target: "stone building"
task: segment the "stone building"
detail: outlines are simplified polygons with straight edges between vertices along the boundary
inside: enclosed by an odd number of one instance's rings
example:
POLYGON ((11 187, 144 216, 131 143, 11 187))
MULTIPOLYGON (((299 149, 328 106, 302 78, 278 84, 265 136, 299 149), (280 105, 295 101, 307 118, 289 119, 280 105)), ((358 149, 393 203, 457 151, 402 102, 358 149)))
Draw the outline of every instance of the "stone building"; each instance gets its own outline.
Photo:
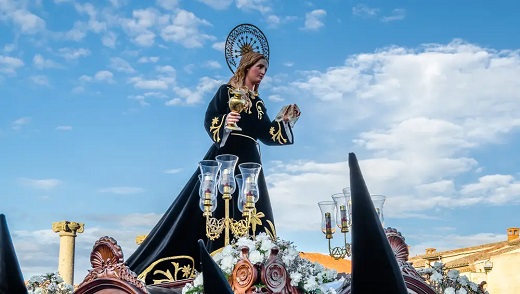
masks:
POLYGON ((421 268, 430 267, 434 262, 439 261, 443 263, 447 269, 454 269, 459 270, 461 274, 466 276, 472 281, 478 284, 485 281, 485 289, 491 294, 503 294, 520 293, 520 237, 519 239, 520 227, 507 228, 507 233, 508 239, 503 241, 464 248, 438 252, 435 248, 428 248, 424 254, 413 257, 409 259, 415 268, 421 268))

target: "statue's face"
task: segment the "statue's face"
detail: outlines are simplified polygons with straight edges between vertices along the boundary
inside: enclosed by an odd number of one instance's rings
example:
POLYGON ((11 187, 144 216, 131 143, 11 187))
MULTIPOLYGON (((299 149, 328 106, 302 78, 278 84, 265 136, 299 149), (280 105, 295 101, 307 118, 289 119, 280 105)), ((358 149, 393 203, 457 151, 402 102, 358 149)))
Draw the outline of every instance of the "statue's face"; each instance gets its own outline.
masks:
POLYGON ((268 63, 265 59, 261 59, 253 65, 249 69, 246 74, 246 81, 247 81, 254 85, 259 85, 264 77, 268 67, 268 63))

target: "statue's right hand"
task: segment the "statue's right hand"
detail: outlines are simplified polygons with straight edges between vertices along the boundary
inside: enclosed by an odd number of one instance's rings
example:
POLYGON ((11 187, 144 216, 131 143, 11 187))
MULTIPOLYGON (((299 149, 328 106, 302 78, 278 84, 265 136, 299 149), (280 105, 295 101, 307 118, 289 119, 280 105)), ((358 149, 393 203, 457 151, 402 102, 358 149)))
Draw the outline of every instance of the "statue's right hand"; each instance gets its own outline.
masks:
POLYGON ((226 124, 237 123, 240 119, 241 117, 239 113, 231 112, 226 116, 226 124))

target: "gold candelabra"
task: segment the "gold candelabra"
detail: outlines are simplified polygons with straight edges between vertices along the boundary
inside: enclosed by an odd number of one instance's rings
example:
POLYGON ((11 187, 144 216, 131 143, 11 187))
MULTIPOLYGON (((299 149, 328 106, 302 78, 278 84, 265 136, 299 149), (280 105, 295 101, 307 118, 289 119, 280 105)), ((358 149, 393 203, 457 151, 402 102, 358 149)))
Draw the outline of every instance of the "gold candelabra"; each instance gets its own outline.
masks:
POLYGON ((255 203, 258 199, 258 187, 257 181, 261 166, 259 163, 245 163, 239 164, 240 174, 235 177, 234 172, 235 166, 238 160, 238 156, 227 154, 216 156, 216 161, 210 160, 201 161, 199 164, 201 171, 199 178, 201 182, 201 186, 199 193, 201 198, 199 204, 205 218, 206 218, 206 235, 210 240, 214 240, 218 238, 224 233, 224 244, 229 246, 231 233, 236 238, 244 237, 249 235, 249 230, 252 225, 251 220, 255 211, 255 203), (230 217, 230 202, 236 187, 237 182, 239 187, 238 207, 242 214, 243 219, 237 220, 230 217), (218 218, 213 217, 213 213, 216 208, 217 202, 217 185, 224 201, 224 218, 218 218), (217 175, 220 171, 220 176, 217 181, 217 175))
POLYGON ((214 240, 220 237, 224 230, 224 239, 225 245, 229 245, 230 239, 230 231, 236 237, 241 237, 248 236, 250 225, 251 224, 250 219, 251 213, 255 206, 254 202, 250 199, 252 201, 246 201, 245 208, 243 214, 244 219, 238 220, 229 217, 230 201, 232 198, 229 186, 225 186, 222 198, 224 200, 225 210, 224 217, 219 219, 212 217, 212 213, 211 211, 212 207, 211 192, 205 192, 204 205, 204 210, 203 215, 206 219, 206 235, 210 240, 214 240))
MULTIPOLYGON (((347 256, 351 257, 351 245, 347 240, 347 235, 352 224, 352 208, 351 203, 350 188, 343 188, 343 193, 337 193, 332 195, 333 201, 322 201, 318 203, 322 216, 322 230, 329 244, 329 255, 337 260, 345 258, 347 256), (344 237, 344 245, 342 246, 332 247, 331 240, 336 229, 336 223, 344 237)), ((383 211, 383 207, 386 197, 382 195, 371 195, 372 201, 377 214, 382 225, 384 224, 383 211)))

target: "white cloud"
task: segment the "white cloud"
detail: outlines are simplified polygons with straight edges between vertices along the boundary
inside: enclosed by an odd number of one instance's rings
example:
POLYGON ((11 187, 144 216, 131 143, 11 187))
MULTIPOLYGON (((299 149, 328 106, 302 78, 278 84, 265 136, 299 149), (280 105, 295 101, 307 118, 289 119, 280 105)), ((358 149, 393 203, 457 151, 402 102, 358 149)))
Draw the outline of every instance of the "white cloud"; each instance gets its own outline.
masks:
POLYGON ((85 89, 83 88, 85 87, 79 86, 75 87, 70 91, 75 94, 83 93, 85 89))
POLYGON ((200 103, 205 95, 215 90, 219 86, 224 83, 222 80, 216 80, 208 77, 204 77, 199 80, 198 84, 194 89, 178 87, 174 87, 173 90, 179 97, 177 97, 166 102, 165 105, 170 106, 181 105, 188 105, 200 103))
POLYGON ((22 33, 29 34, 34 34, 40 32, 44 30, 46 24, 44 20, 38 16, 25 9, 18 9, 13 12, 11 16, 14 23, 20 29, 22 33))
POLYGON ((64 131, 68 131, 72 130, 72 126, 66 125, 61 125, 63 126, 58 126, 57 125, 56 130, 64 131))
POLYGON ((410 257, 425 254, 427 248, 435 248, 437 252, 480 245, 504 241, 508 240, 506 234, 481 233, 470 235, 458 235, 451 233, 438 234, 430 233, 431 234, 417 235, 406 235, 405 238, 411 238, 422 241, 410 247, 410 257))
POLYGON ((9 53, 13 51, 14 49, 15 51, 16 45, 14 44, 6 44, 3 49, 3 50, 5 53, 9 53))
POLYGON ((140 194, 146 191, 145 190, 145 189, 138 187, 106 187, 98 190, 99 192, 104 193, 109 193, 119 195, 125 195, 140 194))
POLYGON ((280 23, 280 17, 279 17, 275 15, 269 15, 266 20, 267 24, 271 27, 277 27, 280 23))
POLYGON ((179 9, 176 15, 171 18, 171 23, 166 26, 162 29, 160 34, 163 40, 170 42, 176 42, 187 48, 193 48, 202 47, 205 42, 215 40, 215 37, 201 32, 199 28, 201 26, 208 26, 211 24, 204 19, 200 19, 191 12, 185 10, 179 9))
POLYGON ((39 75, 37 76, 33 76, 29 78, 35 83, 35 84, 47 86, 49 85, 49 81, 47 77, 43 75, 39 75))
POLYGON ((77 59, 81 57, 85 57, 90 55, 91 53, 90 49, 82 48, 75 49, 71 48, 60 48, 58 51, 58 55, 59 55, 68 60, 72 60, 77 59))
POLYGON ((132 40, 137 44, 141 46, 148 47, 153 45, 155 40, 156 34, 152 31, 155 25, 163 21, 160 14, 157 10, 152 8, 142 9, 133 11, 131 19, 125 18, 119 19, 123 29, 127 35, 133 38, 132 40))
POLYGON ((158 62, 160 58, 158 56, 154 56, 146 57, 148 56, 144 56, 140 58, 139 57, 138 63, 154 63, 158 62))
POLYGON ((111 48, 115 48, 117 40, 117 35, 113 32, 109 31, 111 32, 107 32, 102 38, 102 44, 107 47, 111 48))
POLYGON ((212 60, 210 60, 205 63, 205 65, 206 67, 214 69, 220 69, 222 67, 220 63, 218 61, 212 60))
POLYGON ((147 80, 140 77, 135 77, 128 80, 132 83, 133 83, 135 88, 154 90, 165 90, 169 88, 168 82, 163 79, 161 79, 147 80))
POLYGON ((117 71, 127 73, 133 73, 136 71, 135 70, 127 61, 120 57, 114 57, 110 59, 110 63, 109 67, 114 69, 117 71))
POLYGON ((379 9, 375 8, 371 8, 366 5, 362 4, 358 4, 352 8, 352 14, 356 16, 367 17, 374 17, 378 15, 379 9))
POLYGON ((100 71, 99 71, 95 74, 94 78, 99 81, 105 81, 110 83, 113 82, 113 75, 110 71, 104 70, 100 71))
POLYGON ((156 3, 161 7, 168 10, 174 10, 174 9, 178 8, 178 0, 157 0, 156 3))
POLYGON ((0 72, 8 74, 15 74, 17 69, 23 67, 24 63, 22 60, 14 57, 0 55, 0 72))
POLYGON ((37 179, 23 178, 19 178, 19 181, 21 185, 32 188, 40 190, 47 190, 45 191, 51 190, 55 188, 63 182, 57 179, 37 179))
POLYGON ((30 123, 31 119, 30 117, 22 117, 12 122, 12 129, 17 130, 19 130, 24 126, 30 123))
POLYGON ((164 66, 157 66, 156 65, 155 70, 160 73, 167 74, 169 76, 175 76, 176 71, 172 66, 168 65, 164 66))
POLYGON ((49 59, 45 59, 42 55, 38 54, 36 54, 33 58, 33 64, 36 68, 41 69, 52 68, 56 68, 60 67, 60 65, 53 61, 49 59))
POLYGON ((318 30, 319 28, 323 27, 324 23, 323 25, 322 19, 327 15, 326 11, 322 9, 317 9, 319 10, 314 10, 309 13, 306 13, 306 17, 304 29, 307 30, 318 30))
POLYGON ((406 10, 404 9, 393 9, 392 13, 391 14, 387 16, 381 17, 381 21, 386 22, 402 20, 405 18, 406 14, 406 10))
POLYGON ((234 0, 197 0, 215 9, 219 10, 223 10, 228 8, 233 1, 234 0))
POLYGON ((271 2, 270 0, 236 0, 235 2, 238 9, 246 11, 258 11, 264 14, 269 12, 272 11, 271 2))
POLYGON ((175 174, 180 172, 183 170, 180 168, 175 168, 173 169, 169 169, 164 171, 164 173, 169 174, 175 174))
MULTIPOLYGON (((328 128, 321 129, 316 141, 324 140, 329 148, 328 153, 336 154, 348 146, 360 154, 360 165, 371 193, 389 195, 385 211, 391 217, 418 217, 417 213, 436 208, 451 208, 481 204, 502 205, 506 203, 520 203, 520 178, 506 173, 486 175, 473 153, 483 147, 503 142, 520 128, 520 120, 516 114, 520 112, 520 86, 515 77, 520 76, 520 51, 496 51, 457 40, 447 44, 430 44, 415 48, 388 47, 373 52, 350 56, 343 65, 329 68, 323 71, 310 71, 302 73, 302 78, 285 88, 278 86, 276 94, 282 97, 296 97, 312 102, 305 107, 313 110, 313 114, 305 117, 307 126, 319 126, 326 120, 328 128), (473 179, 479 170, 479 179, 473 179)), ((302 204, 297 210, 302 216, 312 214, 318 199, 314 196, 300 197, 306 195, 321 194, 322 199, 348 185, 348 172, 346 162, 313 164, 301 161, 297 164, 276 166, 276 174, 269 174, 270 191, 278 223, 299 226, 293 221, 282 216, 289 215, 293 218, 294 210, 286 211, 290 201, 302 204), (313 191, 314 187, 332 187, 332 191, 313 191)))
POLYGON ((225 42, 216 42, 212 44, 212 48, 218 51, 224 52, 225 48, 225 42))

